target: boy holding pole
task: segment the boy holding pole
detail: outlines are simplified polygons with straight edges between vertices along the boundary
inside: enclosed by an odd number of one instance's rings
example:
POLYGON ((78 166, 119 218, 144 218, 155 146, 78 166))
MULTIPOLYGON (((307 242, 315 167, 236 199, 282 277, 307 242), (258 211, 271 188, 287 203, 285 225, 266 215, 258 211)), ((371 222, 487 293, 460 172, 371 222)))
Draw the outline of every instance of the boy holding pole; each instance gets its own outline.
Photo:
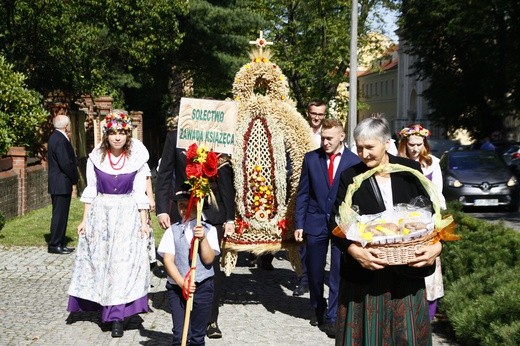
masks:
POLYGON ((165 268, 168 276, 166 285, 169 303, 172 315, 173 327, 173 345, 180 345, 189 340, 189 345, 204 345, 207 327, 210 316, 214 291, 213 271, 213 260, 220 252, 216 228, 205 222, 197 222, 197 208, 188 208, 190 193, 187 188, 186 191, 179 191, 174 197, 177 202, 178 210, 183 222, 176 223, 166 230, 158 248, 158 252, 164 259, 165 268), (198 254, 195 268, 192 262, 191 245, 198 238, 198 254), (186 314, 187 304, 189 309, 191 299, 192 309, 191 314, 186 314), (187 336, 183 334, 185 329, 189 330, 187 336), (189 328, 185 328, 185 324, 189 324, 189 328))

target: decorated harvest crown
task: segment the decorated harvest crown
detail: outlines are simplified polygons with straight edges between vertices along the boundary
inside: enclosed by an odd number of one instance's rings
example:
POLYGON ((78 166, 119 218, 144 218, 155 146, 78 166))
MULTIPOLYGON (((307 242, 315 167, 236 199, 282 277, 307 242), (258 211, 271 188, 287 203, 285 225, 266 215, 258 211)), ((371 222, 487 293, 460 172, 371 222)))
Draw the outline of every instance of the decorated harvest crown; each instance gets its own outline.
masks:
POLYGON ((133 130, 135 126, 133 125, 130 117, 123 111, 118 110, 114 110, 108 114, 105 118, 105 124, 103 128, 103 132, 105 133, 108 131, 129 131, 133 130))
POLYGON ((427 129, 419 125, 415 125, 415 126, 403 128, 399 133, 399 137, 408 137, 412 135, 420 136, 423 137, 427 137, 430 135, 430 131, 427 129))

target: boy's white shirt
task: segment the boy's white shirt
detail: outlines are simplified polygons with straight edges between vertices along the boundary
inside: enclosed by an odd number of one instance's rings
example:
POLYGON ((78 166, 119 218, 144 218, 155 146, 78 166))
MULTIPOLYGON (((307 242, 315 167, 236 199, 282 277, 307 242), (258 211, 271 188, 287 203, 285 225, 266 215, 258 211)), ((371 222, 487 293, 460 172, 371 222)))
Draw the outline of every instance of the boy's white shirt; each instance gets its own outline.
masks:
MULTIPOLYGON (((164 256, 165 253, 175 255, 175 245, 173 235, 173 230, 171 225, 165 232, 162 238, 157 251, 159 255, 164 256)), ((209 230, 206 234, 206 238, 210 246, 215 252, 216 256, 220 254, 220 249, 218 241, 217 231, 215 227, 211 225, 209 230)), ((184 228, 185 236, 188 242, 191 243, 193 236, 193 229, 196 224, 196 220, 195 219, 188 221, 184 228)))

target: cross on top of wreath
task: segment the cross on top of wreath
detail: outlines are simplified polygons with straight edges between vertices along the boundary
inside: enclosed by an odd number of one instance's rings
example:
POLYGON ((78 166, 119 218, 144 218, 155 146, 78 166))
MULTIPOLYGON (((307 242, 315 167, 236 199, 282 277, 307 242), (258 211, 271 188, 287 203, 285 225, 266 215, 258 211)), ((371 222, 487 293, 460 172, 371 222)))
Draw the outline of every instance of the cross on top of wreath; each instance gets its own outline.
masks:
POLYGON ((249 41, 249 44, 254 45, 256 45, 259 49, 261 55, 263 52, 263 48, 273 44, 273 42, 270 42, 263 38, 263 31, 260 31, 259 36, 255 41, 249 41))

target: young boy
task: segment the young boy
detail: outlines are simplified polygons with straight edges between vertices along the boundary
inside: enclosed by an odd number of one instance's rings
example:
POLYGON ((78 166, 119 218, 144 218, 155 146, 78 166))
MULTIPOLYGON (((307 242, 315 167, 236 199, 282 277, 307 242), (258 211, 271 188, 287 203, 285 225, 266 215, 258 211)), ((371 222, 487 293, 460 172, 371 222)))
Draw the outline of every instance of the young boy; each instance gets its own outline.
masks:
MULTIPOLYGON (((214 272, 212 264, 214 259, 220 252, 216 228, 203 221, 201 226, 196 226, 196 205, 191 210, 187 221, 183 223, 179 222, 172 225, 165 231, 158 248, 158 253, 165 258, 163 262, 167 273, 167 282, 166 286, 173 324, 173 345, 181 345, 186 307, 186 300, 183 296, 183 287, 188 287, 190 296, 193 295, 193 307, 190 318, 190 327, 188 331, 187 343, 191 345, 205 345, 205 336, 210 315, 214 290, 214 284, 213 280, 214 272), (189 278, 185 276, 189 271, 191 266, 190 247, 193 237, 199 238, 199 249, 194 282, 189 285, 189 278)), ((178 210, 183 220, 185 220, 190 192, 179 191, 174 197, 177 202, 178 210)))

